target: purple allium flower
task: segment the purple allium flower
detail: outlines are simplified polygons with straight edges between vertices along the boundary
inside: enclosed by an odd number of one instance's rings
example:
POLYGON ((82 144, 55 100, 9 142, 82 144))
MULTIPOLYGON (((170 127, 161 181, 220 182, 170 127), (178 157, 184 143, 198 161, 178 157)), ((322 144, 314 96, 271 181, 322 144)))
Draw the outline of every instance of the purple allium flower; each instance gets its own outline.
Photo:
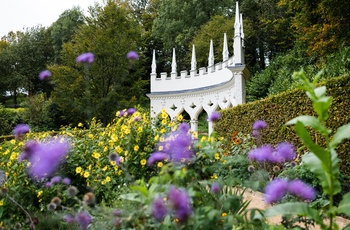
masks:
POLYGON ((127 109, 126 113, 128 114, 126 115, 131 115, 136 112, 136 109, 134 108, 129 108, 130 109, 127 109))
POLYGON ((212 121, 211 122, 219 120, 221 117, 221 113, 216 111, 214 111, 214 113, 213 111, 208 119, 208 121, 212 121))
POLYGON ((81 62, 84 63, 88 63, 90 64, 94 62, 94 54, 90 52, 86 52, 88 53, 84 53, 80 55, 76 58, 76 60, 79 64, 81 62))
POLYGON ((153 153, 152 153, 150 157, 147 161, 147 165, 149 165, 149 166, 153 164, 154 162, 161 161, 168 159, 169 159, 169 155, 165 153, 159 152, 155 152, 153 153))
POLYGON ((134 116, 134 120, 135 122, 140 120, 141 118, 137 116, 135 118, 134 116))
POLYGON ((63 219, 65 222, 70 223, 75 223, 75 220, 73 216, 69 214, 68 214, 64 216, 63 219))
POLYGON ((44 80, 52 76, 51 72, 49 70, 45 70, 41 72, 40 71, 39 78, 40 80, 44 80))
POLYGON ((137 52, 133 51, 129 51, 126 56, 128 59, 133 60, 138 60, 139 58, 139 56, 137 52))
POLYGON ((168 211, 167 207, 163 198, 164 197, 158 196, 156 196, 153 201, 151 208, 152 214, 155 219, 160 222, 161 222, 166 215, 167 215, 168 211))
POLYGON ((61 181, 61 177, 60 176, 56 176, 52 178, 51 177, 51 182, 52 184, 56 184, 60 182, 61 181))
POLYGON ((287 142, 282 142, 278 144, 276 148, 276 152, 285 160, 283 161, 292 161, 296 156, 295 150, 293 145, 287 142))
POLYGON ((16 126, 13 131, 13 134, 16 138, 29 132, 30 128, 29 125, 25 124, 20 124, 16 125, 16 126))
POLYGON ((180 222, 185 222, 191 214, 192 213, 191 202, 190 198, 186 191, 184 190, 173 187, 169 188, 168 199, 170 202, 175 216, 179 221, 180 222))
POLYGON ((52 187, 52 183, 50 182, 46 182, 45 185, 46 188, 51 188, 52 187))
POLYGON ((68 185, 70 185, 71 181, 71 179, 67 177, 66 177, 62 179, 62 183, 68 185))
POLYGON ((258 148, 253 149, 248 152, 248 157, 250 160, 254 160, 258 162, 270 161, 273 155, 273 151, 274 151, 273 147, 270 145, 266 144, 264 145, 263 145, 258 148))
POLYGON ((288 191, 288 182, 287 180, 278 178, 270 182, 265 188, 265 192, 264 196, 265 202, 269 204, 280 201, 286 195, 288 191))
POLYGON ((120 117, 124 116, 125 112, 126 111, 122 110, 120 112, 119 110, 119 115, 120 117))
POLYGON ((220 191, 220 187, 219 183, 213 182, 215 183, 212 183, 211 187, 211 191, 214 193, 218 193, 220 191))
POLYGON ((254 122, 253 125, 253 130, 257 130, 264 129, 267 127, 267 123, 263 120, 258 120, 254 122))
POLYGON ((87 212, 85 211, 83 211, 75 215, 75 221, 80 224, 80 228, 83 230, 89 229, 88 228, 88 226, 92 223, 92 219, 93 219, 91 215, 87 212))
POLYGON ((310 186, 306 184, 300 180, 299 179, 295 179, 295 180, 290 181, 288 185, 288 192, 293 195, 303 200, 306 200, 311 201, 315 199, 316 195, 316 191, 310 186))
POLYGON ((65 138, 60 137, 56 138, 48 139, 46 142, 33 144, 29 142, 30 146, 26 146, 25 150, 27 153, 27 157, 30 162, 29 171, 29 175, 34 179, 41 179, 52 175, 65 157, 65 155, 69 152, 70 146, 70 142, 65 138))

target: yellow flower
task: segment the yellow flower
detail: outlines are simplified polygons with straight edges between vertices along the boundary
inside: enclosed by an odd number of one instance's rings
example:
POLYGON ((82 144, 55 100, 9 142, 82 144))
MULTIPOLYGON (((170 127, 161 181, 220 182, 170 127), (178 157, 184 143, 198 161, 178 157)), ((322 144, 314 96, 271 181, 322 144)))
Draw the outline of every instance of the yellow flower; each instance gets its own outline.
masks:
POLYGON ((76 171, 77 174, 81 173, 82 169, 81 167, 77 167, 75 171, 76 171))
POLYGON ((111 179, 108 175, 105 180, 107 181, 105 182, 110 182, 111 180, 111 179))
POLYGON ((86 178, 90 176, 90 173, 89 172, 85 172, 84 175, 85 179, 86 178))
POLYGON ((108 167, 106 166, 101 170, 106 171, 108 167))
POLYGON ((155 141, 158 141, 159 139, 159 135, 157 134, 154 138, 155 141))
POLYGON ((37 195, 38 198, 42 195, 43 191, 39 191, 37 195))
POLYGON ((226 215, 228 214, 224 212, 223 214, 222 212, 222 217, 228 216, 226 215))
POLYGON ((166 125, 167 124, 167 120, 163 119, 161 123, 162 125, 166 125))
POLYGON ((140 162, 143 167, 146 163, 147 162, 146 159, 142 159, 140 162))
POLYGON ((16 142, 13 138, 10 142, 11 144, 15 144, 16 142))
POLYGON ((119 170, 118 173, 119 177, 122 173, 122 170, 119 170))
POLYGON ((84 125, 81 123, 82 122, 78 123, 78 127, 82 127, 84 125))
POLYGON ((177 117, 177 120, 181 122, 183 119, 183 117, 180 113, 177 117))
POLYGON ((4 203, 3 200, 4 199, 0 200, 0 206, 3 206, 4 203))
POLYGON ((139 149, 139 146, 137 145, 134 146, 134 150, 136 153, 139 149))
POLYGON ((166 133, 166 129, 163 128, 159 131, 162 133, 166 133))
POLYGON ((98 159, 100 156, 100 154, 95 151, 94 151, 92 155, 94 158, 98 159))
POLYGON ((107 152, 109 150, 108 146, 105 146, 104 148, 104 152, 107 152))
POLYGON ((88 134, 88 137, 91 139, 93 139, 94 135, 93 137, 93 134, 88 134))
POLYGON ((143 130, 143 128, 142 127, 138 127, 137 132, 141 133, 143 130))
POLYGON ((122 154, 120 153, 123 152, 123 148, 122 148, 118 145, 115 149, 115 150, 118 154, 122 154))
POLYGON ((213 179, 217 179, 217 175, 215 173, 210 177, 213 179))
POLYGON ((215 153, 214 158, 217 160, 221 159, 220 158, 220 154, 219 153, 215 153))
POLYGON ((100 183, 103 185, 107 184, 106 183, 106 181, 104 180, 100 183))
POLYGON ((92 166, 91 164, 86 168, 89 170, 91 170, 92 166))
POLYGON ((12 163, 10 160, 8 163, 7 161, 7 166, 10 167, 12 163))
POLYGON ((164 165, 163 164, 162 162, 158 162, 157 166, 160 168, 164 165))

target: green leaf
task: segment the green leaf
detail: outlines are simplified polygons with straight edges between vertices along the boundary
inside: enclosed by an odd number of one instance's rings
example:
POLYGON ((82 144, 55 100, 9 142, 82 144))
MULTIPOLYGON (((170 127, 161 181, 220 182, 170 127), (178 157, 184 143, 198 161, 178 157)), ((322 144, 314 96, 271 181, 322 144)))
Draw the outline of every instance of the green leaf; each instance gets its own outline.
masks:
POLYGON ((326 87, 324 86, 316 88, 315 87, 314 92, 316 97, 318 98, 322 97, 326 95, 326 87))
POLYGON ((319 99, 318 99, 313 103, 313 107, 318 116, 319 119, 323 121, 327 120, 328 116, 328 110, 332 102, 332 97, 323 97, 319 99))
POLYGON ((306 147, 312 152, 325 164, 328 162, 329 162, 330 157, 329 155, 330 153, 329 152, 313 142, 309 132, 306 129, 302 122, 297 121, 295 128, 297 134, 302 140, 306 147))
POLYGON ((132 191, 136 191, 140 192, 143 196, 148 197, 148 189, 144 186, 130 186, 130 188, 132 191))
POLYGON ((309 207, 307 203, 299 202, 296 202, 292 203, 287 203, 279 204, 267 209, 264 214, 265 217, 272 217, 278 215, 299 215, 308 217, 313 220, 318 224, 322 226, 326 226, 325 225, 321 216, 318 210, 309 207))
POLYGON ((341 143, 344 139, 350 138, 350 124, 346 124, 338 128, 336 132, 332 138, 332 141, 331 139, 330 144, 331 148, 336 148, 337 145, 341 143))
POLYGON ((339 204, 337 212, 340 213, 341 213, 345 214, 349 216, 350 214, 350 192, 344 195, 343 196, 341 202, 339 204))
POLYGON ((122 200, 123 199, 131 201, 134 201, 142 203, 144 200, 140 195, 140 193, 129 193, 127 194, 123 194, 119 196, 122 200))
POLYGON ((326 135, 331 133, 331 130, 327 129, 324 124, 320 123, 320 122, 316 117, 307 115, 301 115, 303 116, 299 116, 287 122, 286 125, 296 124, 298 121, 302 123, 305 127, 311 127, 323 135, 326 135))
POLYGON ((338 159, 336 156, 332 155, 332 159, 326 162, 322 162, 316 155, 312 153, 308 153, 308 154, 303 155, 302 159, 304 163, 306 163, 310 170, 310 171, 314 173, 320 181, 323 189, 325 193, 329 195, 332 194, 336 194, 340 192, 341 190, 341 186, 339 180, 338 181, 337 176, 339 173, 338 159))

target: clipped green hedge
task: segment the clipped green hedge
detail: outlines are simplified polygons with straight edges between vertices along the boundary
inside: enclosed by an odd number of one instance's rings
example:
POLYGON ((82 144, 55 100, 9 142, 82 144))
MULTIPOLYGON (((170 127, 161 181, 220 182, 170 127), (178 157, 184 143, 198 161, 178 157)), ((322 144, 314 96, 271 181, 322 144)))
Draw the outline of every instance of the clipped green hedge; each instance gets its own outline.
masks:
MULTIPOLYGON (((289 141, 302 150, 303 145, 295 133, 293 126, 288 126, 283 129, 284 124, 291 119, 300 115, 315 115, 310 101, 303 90, 295 89, 254 102, 240 105, 228 109, 222 110, 222 119, 216 122, 214 129, 221 136, 231 139, 231 135, 236 131, 248 134, 252 133, 252 124, 257 120, 265 120, 268 124, 268 128, 263 131, 263 136, 262 141, 265 143, 276 144, 282 141, 289 141)), ((328 95, 333 97, 333 102, 329 113, 329 117, 326 125, 334 131, 339 127, 350 122, 350 116, 349 112, 350 106, 350 76, 342 76, 344 77, 333 78, 321 84, 326 84, 328 95)), ((337 151, 341 160, 340 168, 343 173, 350 174, 350 142, 348 139, 338 147, 337 151)), ((318 134, 312 133, 314 140, 320 143, 325 143, 318 134)))

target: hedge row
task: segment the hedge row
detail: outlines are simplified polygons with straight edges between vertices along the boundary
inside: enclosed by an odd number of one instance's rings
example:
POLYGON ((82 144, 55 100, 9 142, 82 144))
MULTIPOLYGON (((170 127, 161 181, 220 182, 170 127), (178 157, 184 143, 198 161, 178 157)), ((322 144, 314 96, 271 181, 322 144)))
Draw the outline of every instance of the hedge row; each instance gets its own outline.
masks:
POLYGON ((24 110, 23 108, 16 108, 18 109, 10 108, 4 108, 4 107, 0 105, 0 136, 5 135, 10 135, 15 125, 22 122, 22 114, 24 110))
MULTIPOLYGON (((295 134, 293 126, 282 126, 288 121, 300 115, 315 115, 311 102, 303 91, 299 89, 295 89, 261 100, 250 103, 240 105, 222 111, 222 118, 215 125, 215 129, 219 135, 230 139, 232 134, 236 131, 249 135, 252 131, 252 124, 257 120, 265 120, 268 124, 268 128, 263 131, 263 143, 276 144, 282 141, 288 141, 294 144, 302 153, 303 146, 300 140, 295 134)), ((326 125, 334 131, 339 127, 350 122, 349 107, 350 109, 350 76, 342 76, 344 77, 334 78, 320 84, 327 86, 327 95, 333 97, 333 101, 329 113, 330 115, 326 125)), ((350 139, 338 146, 337 151, 341 160, 340 168, 341 172, 350 175, 350 139)), ((311 132, 314 140, 321 145, 325 143, 318 134, 311 132)))

